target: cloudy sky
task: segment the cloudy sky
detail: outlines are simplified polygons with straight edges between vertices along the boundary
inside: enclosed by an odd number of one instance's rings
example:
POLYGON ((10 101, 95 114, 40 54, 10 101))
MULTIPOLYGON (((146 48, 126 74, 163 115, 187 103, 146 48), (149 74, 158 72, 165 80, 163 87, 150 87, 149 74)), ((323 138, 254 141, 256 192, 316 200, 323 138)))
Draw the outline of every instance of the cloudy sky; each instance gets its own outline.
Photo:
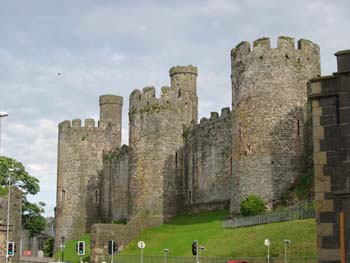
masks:
POLYGON ((163 85, 169 85, 168 71, 171 66, 193 64, 199 67, 198 85, 199 107, 199 117, 207 116, 211 113, 231 104, 230 69, 230 49, 243 40, 251 41, 266 36, 271 38, 272 46, 276 45, 276 36, 283 35, 309 39, 320 45, 322 74, 331 74, 336 68, 336 61, 333 55, 336 51, 350 48, 349 19, 350 1, 311 0, 307 1, 237 0, 160 1, 56 0, 0 0, 0 111, 6 111, 10 115, 2 120, 2 142, 0 154, 12 157, 23 163, 29 172, 40 179, 41 192, 31 200, 47 202, 46 215, 52 215, 56 200, 57 124, 66 119, 98 117, 98 96, 102 94, 116 94, 124 97, 123 118, 123 142, 127 144, 127 121, 128 95, 133 89, 153 85, 158 89, 163 85))

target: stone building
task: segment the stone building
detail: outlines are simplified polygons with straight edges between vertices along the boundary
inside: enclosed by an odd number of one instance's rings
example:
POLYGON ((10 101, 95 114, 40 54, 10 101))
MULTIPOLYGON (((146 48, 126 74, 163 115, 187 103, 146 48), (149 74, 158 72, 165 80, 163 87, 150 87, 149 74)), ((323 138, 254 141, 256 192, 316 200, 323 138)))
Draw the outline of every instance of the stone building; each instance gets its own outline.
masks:
POLYGON ((232 109, 233 113, 232 124, 233 132, 232 159, 233 175, 236 194, 231 197, 231 211, 238 211, 239 201, 252 192, 257 193, 266 200, 273 202, 293 183, 297 176, 305 172, 305 148, 308 129, 304 128, 307 122, 306 110, 307 100, 307 80, 320 75, 320 64, 319 47, 311 41, 300 39, 296 49, 294 39, 287 37, 278 37, 277 48, 271 48, 269 38, 262 38, 254 41, 252 48, 249 42, 243 42, 231 51, 232 71, 232 109))
MULTIPOLYGON (((16 263, 20 263, 20 245, 22 225, 21 217, 22 215, 22 194, 18 189, 13 187, 11 190, 10 201, 10 211, 9 234, 9 241, 15 242, 16 247, 16 251, 13 257, 11 258, 11 262, 16 263)), ((0 263, 5 263, 6 247, 7 225, 7 217, 8 199, 0 196, 0 263)))
POLYGON ((309 90, 309 95, 312 105, 314 156, 314 175, 316 210, 317 234, 318 262, 323 263, 337 262, 350 263, 350 168, 350 50, 342 51, 336 53, 338 68, 337 72, 330 76, 326 76, 311 80, 309 90))
MULTIPOLYGON (((101 111, 99 125, 95 127, 92 120, 87 120, 82 128, 79 120, 65 121, 59 124, 58 175, 56 219, 56 249, 61 237, 76 238, 88 231, 93 223, 110 223, 117 220, 128 221, 126 226, 110 227, 124 242, 147 226, 157 225, 168 220, 180 212, 196 212, 230 207, 232 212, 236 212, 240 200, 249 194, 259 195, 269 202, 277 200, 305 170, 305 165, 302 161, 307 143, 306 128, 307 119, 306 110, 307 92, 306 84, 309 79, 319 76, 320 70, 318 45, 306 40, 300 40, 296 48, 293 38, 279 36, 276 48, 271 48, 269 39, 265 38, 255 41, 252 46, 246 41, 238 45, 231 51, 232 69, 232 111, 228 108, 223 108, 220 113, 212 112, 210 118, 202 118, 198 124, 197 68, 193 66, 178 66, 170 69, 170 87, 162 87, 160 99, 155 97, 155 87, 147 87, 142 90, 134 90, 129 97, 129 145, 120 147, 121 113, 122 97, 109 95, 100 97, 101 111)), ((97 247, 110 233, 105 225, 97 224, 92 227, 92 244, 97 247)), ((93 250, 93 254, 103 253, 101 249, 93 250)), ((95 262, 103 258, 93 256, 95 262)))

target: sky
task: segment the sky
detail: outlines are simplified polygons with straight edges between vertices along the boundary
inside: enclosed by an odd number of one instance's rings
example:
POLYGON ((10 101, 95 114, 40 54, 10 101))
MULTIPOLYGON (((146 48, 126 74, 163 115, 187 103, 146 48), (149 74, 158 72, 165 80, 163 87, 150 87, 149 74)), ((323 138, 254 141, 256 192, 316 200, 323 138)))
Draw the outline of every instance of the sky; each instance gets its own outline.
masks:
POLYGON ((272 48, 276 46, 276 37, 283 35, 311 40, 320 46, 322 75, 328 75, 337 70, 334 52, 350 48, 349 19, 350 0, 335 0, 281 1, 263 0, 168 1, 68 0, 0 0, 0 111, 8 112, 9 116, 2 119, 0 155, 11 157, 23 163, 29 173, 40 180, 41 192, 29 199, 35 202, 42 201, 46 203, 46 216, 53 216, 56 199, 57 147, 58 123, 64 120, 93 118, 97 120, 99 115, 98 98, 104 94, 116 94, 124 97, 122 142, 128 144, 128 97, 133 89, 155 85, 159 97, 161 86, 170 85, 169 68, 175 65, 194 65, 198 67, 199 118, 210 116, 210 112, 219 111, 224 107, 231 106, 230 61, 230 50, 242 41, 251 41, 263 37, 271 37, 272 48))

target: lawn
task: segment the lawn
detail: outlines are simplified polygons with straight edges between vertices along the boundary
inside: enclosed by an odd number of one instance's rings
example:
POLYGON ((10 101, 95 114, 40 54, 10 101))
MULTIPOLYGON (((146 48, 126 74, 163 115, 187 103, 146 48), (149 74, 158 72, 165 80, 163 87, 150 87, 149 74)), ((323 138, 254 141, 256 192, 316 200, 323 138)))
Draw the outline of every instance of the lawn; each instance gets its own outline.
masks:
MULTIPOLYGON (((140 255, 140 250, 137 246, 137 242, 141 240, 147 244, 144 250, 144 256, 162 256, 164 247, 169 249, 169 256, 176 256, 191 257, 191 245, 194 240, 198 240, 200 246, 204 246, 205 249, 201 256, 210 257, 229 257, 233 258, 254 257, 266 258, 266 248, 263 241, 268 238, 271 242, 270 251, 272 257, 283 257, 284 249, 284 245, 283 240, 288 239, 292 241, 288 248, 288 255, 291 257, 316 257, 316 237, 315 220, 311 219, 270 224, 244 228, 228 229, 222 227, 222 222, 228 215, 228 211, 223 210, 193 215, 183 215, 176 217, 172 222, 145 231, 126 247, 125 247, 120 255, 140 255)), ((76 255, 75 246, 78 240, 71 240, 66 243, 65 254, 65 261, 78 262, 80 258, 76 255)), ((80 240, 86 240, 86 256, 83 258, 84 262, 88 261, 90 250, 90 235, 84 235, 80 240)), ((61 253, 56 253, 54 257, 59 258, 61 253)))

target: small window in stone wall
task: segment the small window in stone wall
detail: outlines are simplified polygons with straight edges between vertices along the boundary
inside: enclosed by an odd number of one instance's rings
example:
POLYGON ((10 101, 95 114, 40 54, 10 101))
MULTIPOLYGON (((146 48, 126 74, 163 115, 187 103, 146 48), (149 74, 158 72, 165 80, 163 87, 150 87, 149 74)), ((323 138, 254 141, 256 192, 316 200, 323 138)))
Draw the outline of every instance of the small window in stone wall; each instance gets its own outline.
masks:
POLYGON ((182 97, 181 96, 181 90, 179 90, 178 93, 178 98, 182 97))
POLYGON ((178 159, 177 161, 178 157, 178 153, 176 151, 175 156, 175 168, 177 168, 178 164, 178 159))
POLYGON ((239 123, 239 132, 238 130, 239 134, 239 140, 243 139, 242 138, 242 130, 241 123, 239 123))
POLYGON ((66 192, 65 190, 61 190, 61 200, 64 201, 65 200, 65 196, 66 192))
POLYGON ((297 137, 300 137, 300 121, 298 118, 297 123, 297 137))
POLYGON ((98 190, 97 189, 95 190, 94 203, 98 203, 98 190))

